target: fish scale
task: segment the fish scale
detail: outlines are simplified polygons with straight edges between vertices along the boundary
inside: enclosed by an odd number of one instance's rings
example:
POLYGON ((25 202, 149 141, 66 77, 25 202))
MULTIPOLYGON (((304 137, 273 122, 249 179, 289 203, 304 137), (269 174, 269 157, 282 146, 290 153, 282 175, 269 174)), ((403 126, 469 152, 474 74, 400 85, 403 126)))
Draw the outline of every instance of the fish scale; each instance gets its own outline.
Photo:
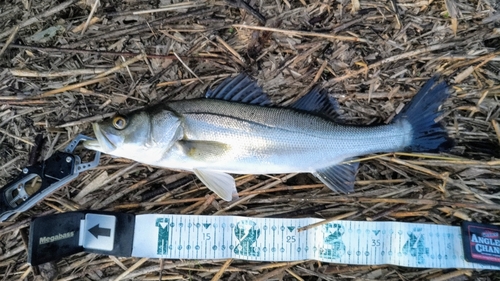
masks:
MULTIPOLYGON (((211 141, 228 144, 230 151, 216 162, 210 162, 211 168, 231 173, 271 173, 312 172, 319 167, 336 164, 347 158, 362 154, 401 149, 404 145, 405 135, 411 134, 411 129, 398 124, 390 126, 368 127, 343 126, 323 118, 283 108, 266 108, 254 106, 249 110, 243 110, 247 105, 216 100, 175 101, 168 106, 183 117, 183 124, 184 140, 211 141), (310 126, 311 121, 314 126, 310 126)), ((187 158, 183 164, 187 166, 192 165, 187 158)), ((171 159, 165 158, 165 164, 171 159)))

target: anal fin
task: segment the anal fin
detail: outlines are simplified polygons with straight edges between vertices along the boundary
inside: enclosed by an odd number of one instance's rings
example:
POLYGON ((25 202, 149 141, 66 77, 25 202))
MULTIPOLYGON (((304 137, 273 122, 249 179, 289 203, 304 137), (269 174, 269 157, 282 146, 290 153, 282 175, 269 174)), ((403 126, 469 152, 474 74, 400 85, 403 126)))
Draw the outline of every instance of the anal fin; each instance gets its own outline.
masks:
POLYGON ((316 177, 333 191, 341 193, 349 193, 354 191, 354 184, 357 171, 359 166, 359 162, 352 162, 354 163, 336 165, 319 169, 312 174, 316 177))
POLYGON ((230 175, 226 173, 211 170, 199 169, 192 170, 205 186, 214 192, 225 201, 230 201, 238 198, 235 182, 234 178, 230 175))

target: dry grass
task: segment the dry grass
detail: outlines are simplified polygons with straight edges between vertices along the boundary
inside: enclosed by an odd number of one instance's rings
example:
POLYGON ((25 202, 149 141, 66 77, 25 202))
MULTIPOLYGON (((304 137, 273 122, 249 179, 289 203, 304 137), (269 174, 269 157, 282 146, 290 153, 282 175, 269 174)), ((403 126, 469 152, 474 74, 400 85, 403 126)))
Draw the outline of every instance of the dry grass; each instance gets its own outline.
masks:
MULTIPOLYGON (((257 78, 276 103, 286 105, 305 93, 316 82, 324 85, 340 102, 349 122, 367 124, 389 121, 431 75, 440 70, 456 90, 445 104, 443 120, 458 144, 450 153, 438 155, 399 154, 377 155, 364 159, 357 179, 356 192, 348 196, 335 195, 308 175, 298 175, 265 191, 255 188, 277 180, 265 176, 242 176, 237 182, 242 201, 235 206, 206 195, 208 191, 190 174, 158 169, 103 155, 100 167, 87 172, 30 210, 0 224, 0 276, 5 280, 35 279, 32 268, 26 264, 26 248, 22 241, 30 216, 88 208, 144 213, 227 215, 331 218, 347 212, 356 211, 355 220, 390 220, 457 225, 464 220, 498 224, 500 213, 500 136, 499 119, 500 45, 499 4, 496 0, 480 1, 306 1, 275 0, 249 1, 252 10, 240 2, 196 1, 177 3, 166 1, 93 1, 5 0, 0 6, 0 159, 0 187, 12 179, 28 162, 37 134, 43 134, 42 158, 61 148, 78 133, 91 134, 90 122, 119 111, 124 111, 162 100, 199 97, 207 88, 228 75, 245 71, 257 78), (53 27, 53 35, 37 38, 35 34, 53 27), (264 26, 257 17, 256 9, 267 19, 264 26), (84 196, 77 196, 82 190, 90 192, 84 196)), ((241 261, 190 261, 119 258, 89 254, 78 254, 43 268, 45 278, 58 271, 58 280, 112 280, 118 277, 148 280, 208 280, 215 276, 225 280, 284 280, 372 280, 498 280, 498 273, 487 271, 416 269, 391 266, 347 266, 306 261, 295 263, 264 263, 241 261)))

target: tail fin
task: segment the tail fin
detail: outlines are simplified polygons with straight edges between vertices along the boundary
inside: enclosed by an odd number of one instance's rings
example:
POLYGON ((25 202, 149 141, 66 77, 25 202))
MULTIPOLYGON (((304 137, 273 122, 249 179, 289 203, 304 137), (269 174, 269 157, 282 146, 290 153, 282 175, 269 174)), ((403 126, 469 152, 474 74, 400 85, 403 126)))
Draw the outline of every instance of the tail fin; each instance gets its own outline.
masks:
POLYGON ((454 141, 449 136, 443 125, 435 122, 440 113, 438 110, 439 106, 450 96, 450 89, 446 82, 437 83, 438 77, 434 76, 424 85, 416 95, 403 109, 394 119, 395 122, 405 120, 411 124, 413 133, 412 140, 410 144, 405 149, 405 151, 422 152, 436 152, 448 150, 453 147, 454 141))

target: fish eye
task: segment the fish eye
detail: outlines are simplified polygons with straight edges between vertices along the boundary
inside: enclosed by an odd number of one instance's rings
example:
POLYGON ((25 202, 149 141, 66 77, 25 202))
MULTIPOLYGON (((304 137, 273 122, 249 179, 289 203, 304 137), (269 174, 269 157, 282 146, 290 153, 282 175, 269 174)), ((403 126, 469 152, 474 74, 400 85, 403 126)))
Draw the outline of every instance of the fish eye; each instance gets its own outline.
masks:
POLYGON ((120 130, 124 129, 127 125, 127 121, 125 117, 121 116, 117 116, 113 118, 112 123, 115 128, 119 130, 120 130))

